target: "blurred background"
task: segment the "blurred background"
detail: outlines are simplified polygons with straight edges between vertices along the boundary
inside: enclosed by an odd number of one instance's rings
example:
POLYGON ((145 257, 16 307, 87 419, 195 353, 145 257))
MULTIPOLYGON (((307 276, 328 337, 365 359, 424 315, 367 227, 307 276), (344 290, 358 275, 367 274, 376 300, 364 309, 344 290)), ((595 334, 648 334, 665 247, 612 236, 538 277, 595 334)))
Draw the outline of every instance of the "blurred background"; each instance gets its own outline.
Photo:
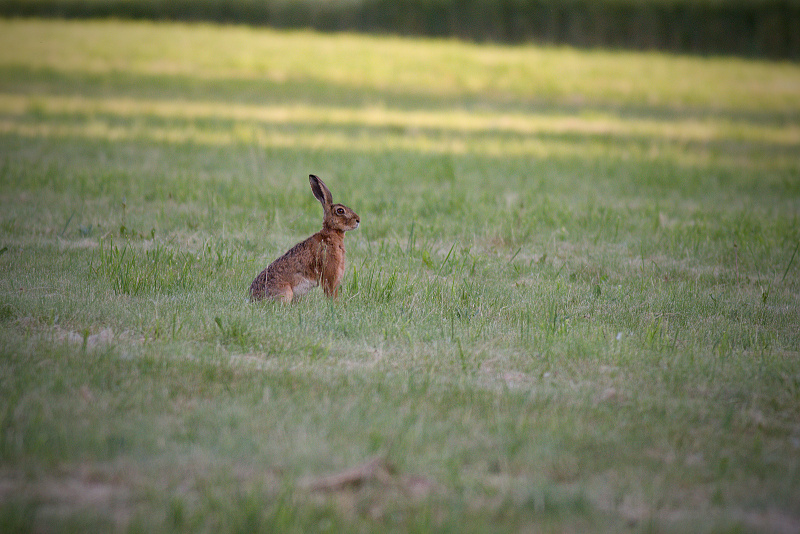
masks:
POLYGON ((347 31, 433 37, 450 37, 480 42, 529 43, 663 51, 709 55, 718 54, 775 59, 800 59, 800 0, 0 0, 0 16, 53 16, 69 18, 109 17, 132 19, 199 21, 247 24, 280 28, 308 28, 323 31, 347 31))

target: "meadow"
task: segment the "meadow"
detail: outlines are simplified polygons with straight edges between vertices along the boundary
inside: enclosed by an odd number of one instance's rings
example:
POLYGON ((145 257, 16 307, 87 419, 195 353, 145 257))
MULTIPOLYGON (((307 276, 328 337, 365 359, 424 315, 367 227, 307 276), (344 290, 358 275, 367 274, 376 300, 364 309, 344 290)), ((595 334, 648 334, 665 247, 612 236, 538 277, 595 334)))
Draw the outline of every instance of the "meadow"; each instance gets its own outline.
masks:
POLYGON ((0 19, 0 532, 85 531, 154 532, 518 532, 798 532, 800 521, 800 66, 790 63, 376 37, 206 25, 0 19), (361 228, 347 234, 348 265, 339 300, 331 303, 318 290, 292 306, 248 303, 248 284, 272 259, 320 227, 321 209, 307 185, 309 172, 324 178, 335 198, 361 215, 361 228))

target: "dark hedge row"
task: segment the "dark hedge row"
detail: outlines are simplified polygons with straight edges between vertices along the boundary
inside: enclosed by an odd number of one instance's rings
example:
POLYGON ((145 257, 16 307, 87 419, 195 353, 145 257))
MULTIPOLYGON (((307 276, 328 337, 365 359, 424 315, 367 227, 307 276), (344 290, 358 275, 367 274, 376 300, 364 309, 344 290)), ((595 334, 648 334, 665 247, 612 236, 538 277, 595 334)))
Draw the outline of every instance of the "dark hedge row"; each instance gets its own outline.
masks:
POLYGON ((76 18, 109 17, 140 19, 230 22, 286 28, 312 28, 325 31, 352 31, 460 38, 469 40, 514 43, 526 42, 635 49, 651 49, 700 54, 728 54, 779 59, 800 59, 800 0, 428 0, 21 0, 0 0, 0 16, 39 16, 76 18))

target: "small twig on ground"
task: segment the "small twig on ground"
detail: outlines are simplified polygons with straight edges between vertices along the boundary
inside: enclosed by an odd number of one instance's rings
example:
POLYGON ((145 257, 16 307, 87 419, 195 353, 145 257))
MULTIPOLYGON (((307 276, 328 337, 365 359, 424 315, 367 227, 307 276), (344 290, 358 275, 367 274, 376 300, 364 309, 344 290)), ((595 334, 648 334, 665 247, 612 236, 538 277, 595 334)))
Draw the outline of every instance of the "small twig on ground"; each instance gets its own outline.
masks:
POLYGON ((384 456, 378 455, 359 465, 332 475, 311 478, 301 481, 300 485, 312 491, 334 491, 342 489, 349 486, 357 486, 372 480, 384 481, 390 478, 394 468, 389 463, 384 456))

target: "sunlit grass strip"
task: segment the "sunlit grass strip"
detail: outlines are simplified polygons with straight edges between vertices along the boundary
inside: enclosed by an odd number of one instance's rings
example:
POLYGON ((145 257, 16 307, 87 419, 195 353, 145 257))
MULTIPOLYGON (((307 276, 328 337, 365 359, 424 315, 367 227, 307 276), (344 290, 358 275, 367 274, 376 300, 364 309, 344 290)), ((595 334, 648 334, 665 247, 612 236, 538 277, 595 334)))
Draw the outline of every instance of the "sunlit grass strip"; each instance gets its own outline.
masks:
POLYGON ((430 154, 471 154, 495 157, 520 156, 540 157, 613 157, 646 161, 667 161, 690 166, 720 165, 773 168, 797 167, 795 148, 800 146, 800 127, 791 123, 773 127, 715 118, 662 120, 626 118, 605 114, 588 115, 472 113, 457 109, 407 112, 384 107, 352 108, 308 105, 264 106, 210 102, 163 102, 125 98, 92 100, 76 97, 0 95, 0 132, 26 137, 99 139, 213 145, 250 144, 264 148, 302 148, 325 151, 346 150, 373 153, 398 150, 430 154))
POLYGON ((568 48, 477 46, 453 41, 419 40, 339 34, 328 35, 305 32, 278 32, 241 27, 118 22, 111 26, 100 22, 74 22, 31 20, 0 20, 0 65, 53 70, 61 72, 108 73, 119 72, 184 76, 200 79, 240 79, 303 82, 362 90, 374 90, 396 94, 417 94, 446 96, 558 101, 574 104, 583 102, 724 110, 767 110, 792 113, 800 110, 800 66, 716 58, 705 59, 664 55, 572 50, 568 48))
POLYGON ((320 151, 348 151, 354 153, 376 153, 394 151, 406 151, 426 154, 453 155, 471 154, 492 157, 524 156, 540 158, 552 157, 615 158, 624 160, 667 161, 688 166, 702 167, 713 163, 718 166, 757 168, 794 168, 798 160, 791 154, 774 155, 764 160, 755 161, 746 153, 717 153, 701 148, 687 150, 680 144, 667 145, 645 144, 620 140, 590 140, 574 141, 542 138, 534 136, 509 139, 498 137, 434 137, 419 133, 402 134, 382 132, 378 133, 365 129, 354 134, 336 130, 328 131, 287 133, 247 124, 221 129, 202 129, 192 125, 169 127, 150 127, 137 124, 127 125, 112 125, 102 120, 92 119, 82 124, 32 124, 0 118, 0 133, 33 138, 93 139, 115 141, 138 141, 179 144, 184 143, 218 146, 237 144, 247 144, 263 148, 299 148, 320 151))
POLYGON ((234 103, 139 100, 128 98, 94 98, 0 94, 0 112, 19 115, 26 113, 53 114, 108 114, 120 117, 148 117, 190 119, 225 119, 280 124, 322 125, 432 129, 451 132, 537 135, 550 134, 637 136, 674 141, 693 141, 704 142, 728 140, 761 142, 782 145, 800 145, 800 124, 765 125, 716 117, 701 118, 670 118, 661 120, 617 116, 606 113, 594 113, 583 115, 556 113, 494 113, 453 109, 409 111, 380 106, 371 106, 355 108, 305 105, 251 105, 234 103))

